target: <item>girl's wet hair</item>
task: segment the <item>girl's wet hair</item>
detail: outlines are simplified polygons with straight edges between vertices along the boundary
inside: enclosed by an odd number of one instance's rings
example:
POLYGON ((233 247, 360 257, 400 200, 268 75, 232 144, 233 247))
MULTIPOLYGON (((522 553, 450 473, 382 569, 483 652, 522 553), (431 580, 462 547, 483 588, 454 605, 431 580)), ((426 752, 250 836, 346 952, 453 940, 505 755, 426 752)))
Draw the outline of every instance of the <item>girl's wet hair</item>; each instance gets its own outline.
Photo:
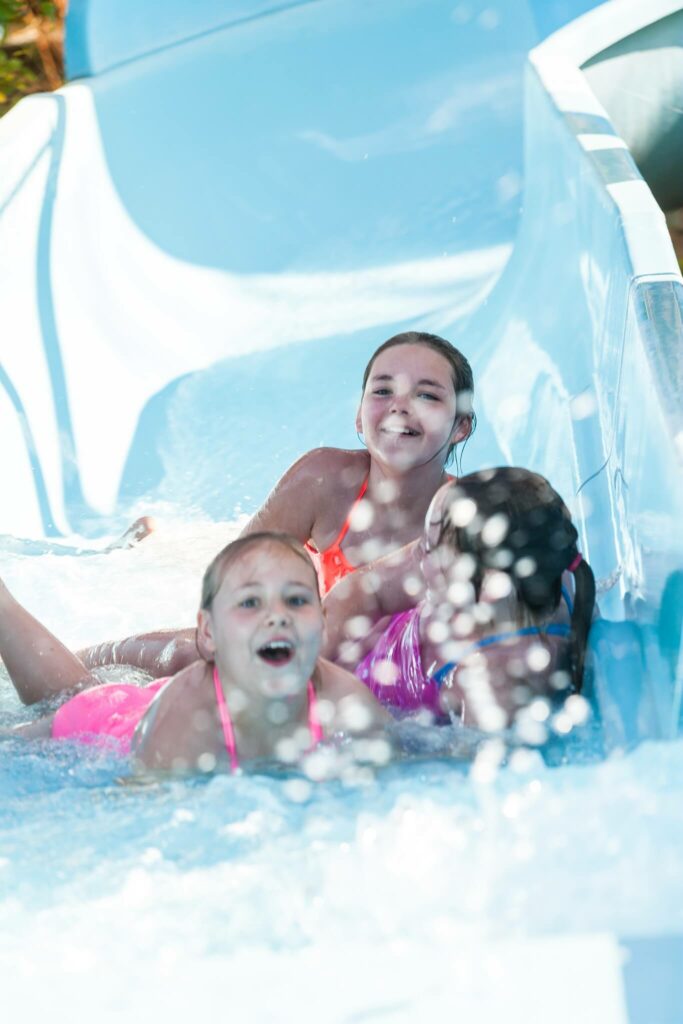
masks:
POLYGON ((453 496, 442 518, 438 543, 447 544, 459 552, 471 555, 475 563, 471 581, 478 599, 485 570, 496 569, 510 576, 518 600, 534 617, 548 616, 556 610, 561 600, 562 573, 574 565, 575 591, 571 620, 570 671, 575 690, 581 689, 587 638, 595 604, 595 580, 589 565, 578 557, 578 534, 565 503, 544 477, 521 468, 503 467, 467 475, 451 486, 453 496), (472 501, 477 511, 465 508, 463 517, 457 513, 460 501, 472 501), (457 524, 464 519, 467 525, 457 524))
MULTIPOLYGON (((378 356, 388 349, 402 345, 424 345, 441 355, 450 364, 456 399, 457 416, 469 418, 471 426, 465 442, 472 434, 476 426, 476 416, 472 408, 474 388, 473 375, 469 361, 458 349, 445 339, 437 335, 426 332, 408 331, 392 336, 377 348, 370 359, 364 372, 362 384, 362 393, 364 394, 374 363, 378 356)), ((448 448, 446 461, 449 460, 456 446, 455 443, 448 448)))
POLYGON ((274 531, 261 531, 241 537, 227 545, 217 554, 205 571, 202 584, 200 608, 205 611, 210 609, 223 581, 226 570, 246 552, 261 545, 279 545, 303 560, 310 569, 315 581, 315 590, 319 597, 318 581, 315 567, 304 546, 295 538, 287 534, 274 531))

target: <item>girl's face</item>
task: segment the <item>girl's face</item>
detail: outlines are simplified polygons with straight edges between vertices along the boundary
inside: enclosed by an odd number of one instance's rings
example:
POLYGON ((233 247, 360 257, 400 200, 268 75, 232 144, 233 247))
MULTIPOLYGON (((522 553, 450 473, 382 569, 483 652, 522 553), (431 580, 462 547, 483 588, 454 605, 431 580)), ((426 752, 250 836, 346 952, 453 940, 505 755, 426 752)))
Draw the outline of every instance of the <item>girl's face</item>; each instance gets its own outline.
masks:
POLYGON ((363 433, 368 450, 373 457, 401 471, 406 471, 435 459, 443 466, 451 444, 463 439, 469 433, 469 422, 465 419, 456 421, 456 398, 450 364, 442 355, 425 345, 403 344, 382 352, 374 361, 362 399, 356 422, 357 429, 363 433))
POLYGON ((323 637, 324 621, 313 567, 307 566, 303 559, 280 544, 267 542, 249 549, 226 569, 221 584, 210 609, 199 611, 198 627, 203 649, 216 660, 221 678, 262 697, 273 698, 292 696, 304 691, 314 669, 323 637))

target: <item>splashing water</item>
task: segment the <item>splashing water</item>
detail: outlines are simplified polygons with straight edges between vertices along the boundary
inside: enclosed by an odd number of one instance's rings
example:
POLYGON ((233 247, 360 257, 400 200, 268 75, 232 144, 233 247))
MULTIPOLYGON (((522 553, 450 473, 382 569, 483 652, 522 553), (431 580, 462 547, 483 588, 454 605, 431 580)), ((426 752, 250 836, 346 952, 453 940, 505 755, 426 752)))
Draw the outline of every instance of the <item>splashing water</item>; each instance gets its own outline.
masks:
MULTIPOLYGON (((434 962, 435 950, 471 949, 473 943, 594 932, 647 935, 683 930, 683 742, 647 744, 603 762, 589 757, 551 768, 537 754, 511 759, 509 766, 488 774, 439 757, 392 764, 370 775, 318 784, 292 773, 160 782, 149 787, 123 783, 126 764, 112 755, 62 744, 11 742, 0 744, 0 974, 28 984, 38 970, 80 979, 106 964, 111 978, 119 971, 134 979, 137 964, 151 964, 171 977, 181 963, 210 964, 215 957, 244 955, 247 950, 296 958, 311 949, 324 950, 326 964, 357 945, 360 921, 365 949, 402 947, 416 976, 434 962), (35 962, 37 949, 48 951, 45 963, 35 962)), ((73 648, 138 630, 192 623, 204 564, 236 531, 235 523, 161 529, 136 549, 83 557, 1 555, 0 572, 18 598, 73 648)), ((0 670, 0 714, 5 722, 25 717, 4 670, 0 670)))

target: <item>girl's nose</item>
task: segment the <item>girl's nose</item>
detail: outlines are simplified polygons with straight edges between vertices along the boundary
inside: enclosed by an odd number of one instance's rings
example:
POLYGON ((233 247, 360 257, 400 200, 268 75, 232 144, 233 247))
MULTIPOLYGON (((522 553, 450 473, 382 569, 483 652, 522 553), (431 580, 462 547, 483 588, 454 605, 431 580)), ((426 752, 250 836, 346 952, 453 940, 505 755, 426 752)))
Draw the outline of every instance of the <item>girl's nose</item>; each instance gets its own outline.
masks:
POLYGON ((268 610, 267 619, 268 623, 274 625, 290 623, 290 612, 286 605, 278 605, 272 607, 268 610))

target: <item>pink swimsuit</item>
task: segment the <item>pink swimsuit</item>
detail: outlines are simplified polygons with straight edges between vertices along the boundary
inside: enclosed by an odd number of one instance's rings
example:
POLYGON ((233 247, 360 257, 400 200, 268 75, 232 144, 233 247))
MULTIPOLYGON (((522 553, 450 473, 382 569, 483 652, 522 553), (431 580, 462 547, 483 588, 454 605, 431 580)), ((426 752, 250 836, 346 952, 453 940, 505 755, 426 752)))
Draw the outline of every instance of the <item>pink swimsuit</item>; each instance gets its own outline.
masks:
POLYGON ((158 692, 168 682, 170 677, 166 677, 142 687, 123 683, 108 683, 80 692, 63 704, 54 715, 52 726, 52 737, 56 739, 75 739, 86 744, 96 744, 106 737, 115 740, 122 753, 130 753, 134 731, 158 692))
MULTIPOLYGON (((55 713, 52 725, 52 738, 75 740, 87 744, 101 743, 104 738, 115 740, 121 753, 129 753, 136 728, 158 692, 168 682, 170 676, 141 687, 130 684, 110 683, 84 690, 67 701, 55 713)), ((232 722, 215 664, 213 674, 217 704, 227 752, 233 773, 239 765, 232 722)), ((307 689, 308 697, 308 721, 312 748, 323 740, 323 732, 317 712, 317 700, 313 683, 309 680, 307 689)))

